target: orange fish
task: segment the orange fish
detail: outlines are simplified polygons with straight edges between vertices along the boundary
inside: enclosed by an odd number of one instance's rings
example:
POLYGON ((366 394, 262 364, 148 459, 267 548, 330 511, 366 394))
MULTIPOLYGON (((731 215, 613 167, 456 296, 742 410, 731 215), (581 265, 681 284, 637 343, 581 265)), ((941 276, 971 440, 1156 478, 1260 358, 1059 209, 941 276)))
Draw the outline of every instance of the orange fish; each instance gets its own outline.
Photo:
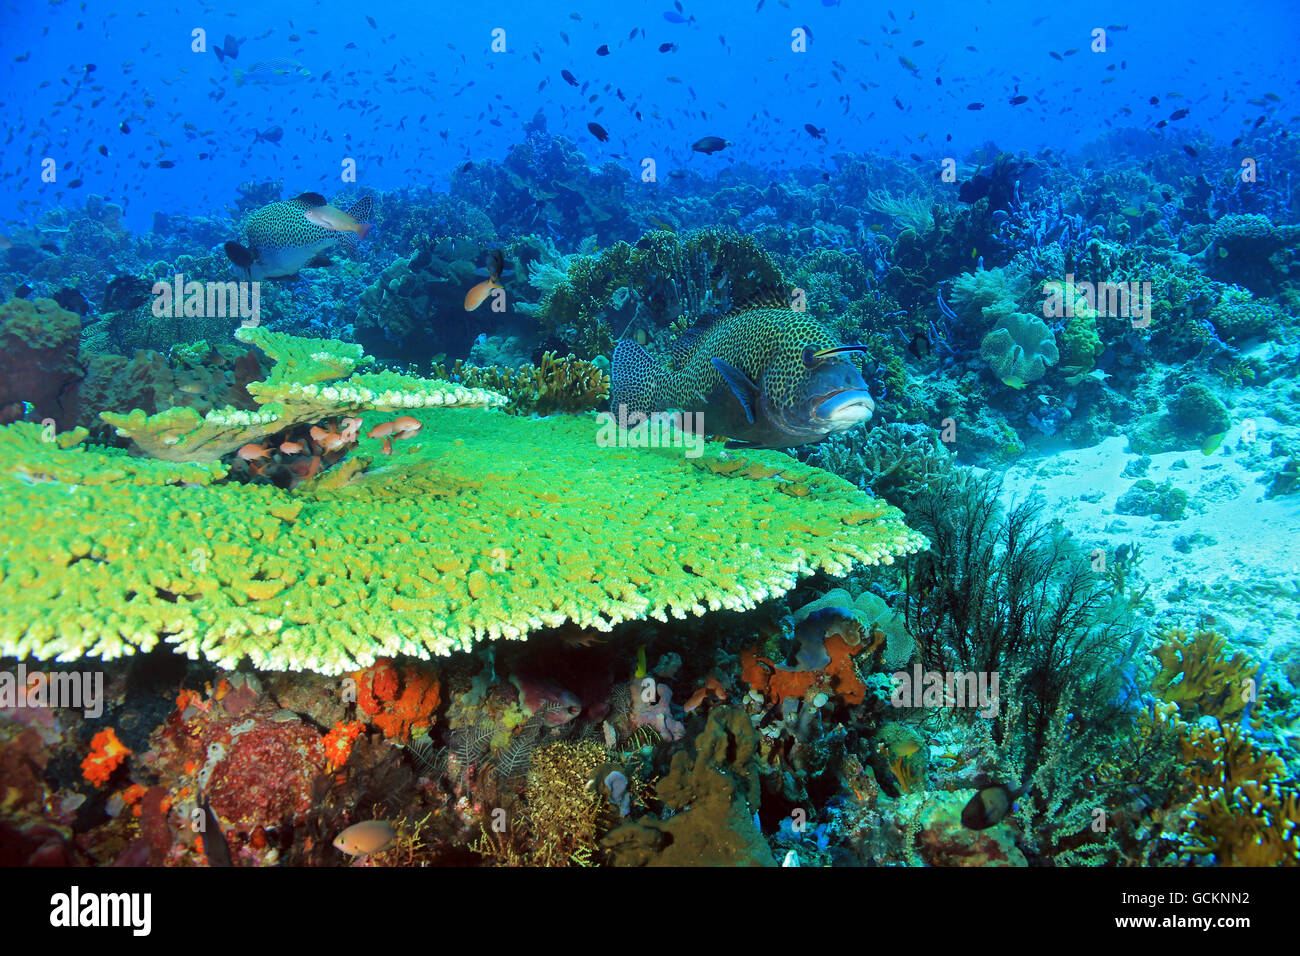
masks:
POLYGON ((305 449, 303 444, 299 442, 284 441, 279 446, 279 451, 284 454, 290 455, 294 455, 303 453, 305 449))
POLYGON ((392 452, 392 440, 410 438, 419 432, 422 424, 416 419, 409 416, 402 416, 391 421, 379 423, 368 432, 369 438, 383 438, 383 446, 381 452, 386 455, 392 452))
POLYGON ((342 437, 349 442, 355 442, 358 436, 360 427, 362 423, 362 419, 358 417, 343 418, 342 422, 344 427, 341 433, 342 437))
POLYGON ((352 232, 360 239, 364 239, 373 226, 369 223, 359 222, 348 213, 328 204, 306 210, 304 214, 307 220, 320 227, 335 232, 352 232))
POLYGON ((269 451, 266 446, 253 443, 248 443, 240 448, 236 453, 238 457, 247 462, 251 462, 263 458, 268 457, 269 451))
POLYGON ((471 288, 466 294, 464 304, 466 311, 474 311, 486 300, 493 290, 503 288, 500 282, 501 275, 504 270, 504 257, 500 250, 494 250, 490 255, 490 263, 488 267, 489 277, 471 288))

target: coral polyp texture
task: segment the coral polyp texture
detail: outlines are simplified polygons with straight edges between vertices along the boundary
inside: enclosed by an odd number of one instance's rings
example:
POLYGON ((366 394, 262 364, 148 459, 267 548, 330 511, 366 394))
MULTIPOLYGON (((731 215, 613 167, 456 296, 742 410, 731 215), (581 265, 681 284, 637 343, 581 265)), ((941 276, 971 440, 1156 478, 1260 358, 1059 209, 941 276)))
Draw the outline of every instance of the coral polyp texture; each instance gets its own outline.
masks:
POLYGON ((276 364, 266 381, 249 383, 247 391, 261 407, 251 412, 227 406, 199 415, 195 410, 181 405, 150 416, 138 409, 127 414, 102 412, 102 419, 151 456, 176 461, 214 461, 248 443, 292 426, 367 410, 390 411, 436 407, 475 407, 505 405, 507 398, 495 392, 391 372, 361 373, 354 371, 373 362, 359 346, 336 341, 302 338, 257 327, 241 327, 234 335, 240 341, 261 348, 276 364))
POLYGON ((494 366, 478 367, 458 360, 448 374, 442 367, 435 368, 435 373, 467 386, 483 388, 504 394, 510 399, 507 411, 517 414, 535 414, 569 413, 595 410, 609 398, 610 375, 593 363, 578 359, 571 354, 562 358, 551 352, 545 352, 538 365, 525 364, 517 369, 494 366))
MULTIPOLYGON (((790 590, 801 576, 820 570, 835 574, 918 550, 925 539, 906 528, 898 511, 867 496, 842 479, 774 452, 750 452, 741 460, 712 445, 699 459, 685 459, 679 449, 601 448, 594 416, 524 419, 489 410, 418 411, 419 436, 371 471, 354 470, 348 483, 305 485, 295 493, 268 486, 211 482, 213 465, 145 461, 114 452, 44 441, 40 428, 19 424, 0 431, 6 454, 0 489, 4 512, 0 541, 0 654, 43 659, 114 658, 167 642, 189 656, 232 667, 246 656, 258 668, 342 673, 371 665, 378 657, 446 655, 486 638, 516 638, 567 622, 604 631, 626 620, 683 618, 722 608, 745 609, 790 590)), ((362 437, 359 452, 379 452, 379 441, 362 437)), ((385 416, 367 412, 361 435, 385 416)))

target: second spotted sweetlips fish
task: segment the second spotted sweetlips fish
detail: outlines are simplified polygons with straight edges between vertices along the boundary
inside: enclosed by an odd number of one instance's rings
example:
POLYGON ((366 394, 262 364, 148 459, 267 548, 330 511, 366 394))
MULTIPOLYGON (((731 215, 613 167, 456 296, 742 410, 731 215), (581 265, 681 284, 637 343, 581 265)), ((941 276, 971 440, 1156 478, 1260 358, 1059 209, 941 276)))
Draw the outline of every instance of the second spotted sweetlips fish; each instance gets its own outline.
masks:
POLYGON ((841 344, 809 315, 772 299, 754 307, 741 308, 715 320, 696 323, 672 346, 671 367, 665 367, 631 338, 618 341, 611 365, 611 409, 646 414, 676 410, 701 413, 705 433, 733 439, 732 443, 777 448, 815 442, 869 420, 875 408, 868 386, 851 356, 863 347, 841 344))
POLYGON ((327 265, 326 253, 338 247, 350 253, 356 252, 358 240, 364 238, 371 227, 366 221, 372 210, 372 197, 363 197, 345 211, 329 204, 319 193, 304 193, 290 200, 273 202, 254 211, 244 221, 242 228, 247 245, 229 241, 225 246, 226 253, 235 265, 247 271, 251 280, 292 276, 307 265, 327 265))

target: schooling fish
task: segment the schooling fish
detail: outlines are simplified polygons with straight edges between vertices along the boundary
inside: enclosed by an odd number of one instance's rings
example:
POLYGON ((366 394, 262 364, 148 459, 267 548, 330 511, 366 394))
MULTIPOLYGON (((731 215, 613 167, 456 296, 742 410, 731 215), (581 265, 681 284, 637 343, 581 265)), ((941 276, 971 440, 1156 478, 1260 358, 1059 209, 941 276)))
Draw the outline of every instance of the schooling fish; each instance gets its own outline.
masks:
POLYGON ((727 141, 715 136, 707 136, 695 142, 692 146, 692 150, 707 154, 711 154, 732 145, 731 141, 727 141))
POLYGON ((240 41, 238 41, 232 36, 227 34, 224 39, 222 45, 215 47, 213 52, 221 63, 226 59, 236 59, 238 55, 240 41))
POLYGON ((298 61, 284 58, 278 58, 254 64, 246 71, 235 69, 233 74, 237 88, 248 83, 258 85, 288 85, 310 77, 310 71, 298 61))
POLYGON ((264 131, 256 132, 254 138, 254 143, 265 141, 272 144, 278 144, 283 136, 283 129, 276 125, 270 127, 264 131))
POLYGON ((781 448, 818 441, 870 419, 875 405, 863 376, 847 355, 863 347, 842 345, 805 312, 792 310, 782 298, 768 295, 721 318, 699 321, 672 346, 672 367, 667 369, 631 338, 617 342, 611 366, 611 409, 626 406, 628 414, 678 410, 703 413, 707 431, 752 446, 781 448))
MULTIPOLYGON (((250 280, 291 276, 339 246, 350 252, 355 252, 359 236, 356 231, 324 227, 308 218, 307 212, 327 205, 319 194, 305 193, 291 200, 274 202, 249 214, 242 226, 246 245, 228 241, 224 249, 234 264, 248 270, 250 280)), ((372 206, 372 197, 363 197, 346 210, 346 214, 354 223, 361 224, 370 217, 372 206)))

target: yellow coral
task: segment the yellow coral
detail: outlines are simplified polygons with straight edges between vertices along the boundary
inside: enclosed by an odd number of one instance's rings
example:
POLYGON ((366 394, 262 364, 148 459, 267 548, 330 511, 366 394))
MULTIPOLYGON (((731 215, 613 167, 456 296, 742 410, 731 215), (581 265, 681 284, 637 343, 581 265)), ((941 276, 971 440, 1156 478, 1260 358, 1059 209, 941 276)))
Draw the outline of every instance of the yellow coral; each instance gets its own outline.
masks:
POLYGON ((1187 727, 1180 742, 1189 777, 1196 788, 1196 795, 1184 812, 1193 824, 1183 838, 1184 852, 1194 857, 1208 856, 1222 866, 1295 865, 1300 862, 1300 795, 1293 785, 1283 782, 1284 763, 1273 754, 1257 753, 1238 728, 1230 726, 1221 731, 1187 727))
POLYGON ((1251 698, 1249 681, 1256 671, 1256 664, 1245 654, 1235 653, 1229 658, 1226 653, 1228 643, 1219 633, 1209 630, 1202 630, 1190 635, 1182 629, 1172 628, 1161 635, 1162 643, 1151 651, 1161 664, 1161 672, 1155 678, 1152 685, 1153 694, 1162 699, 1190 707, 1197 715, 1206 714, 1225 721, 1233 720, 1240 716, 1251 698))
POLYGON ((477 407, 505 405, 506 397, 490 391, 390 372, 360 373, 354 370, 374 361, 357 345, 330 340, 301 338, 256 327, 242 327, 234 335, 239 341, 259 347, 276 362, 266 381, 249 383, 247 391, 261 407, 251 412, 228 406, 199 415, 192 407, 173 407, 151 416, 138 409, 128 413, 101 412, 101 418, 151 456, 174 461, 214 461, 244 445, 291 426, 369 410, 391 411, 435 407, 477 407))
POLYGON ((560 742, 536 750, 532 754, 525 797, 527 808, 526 814, 533 862, 546 866, 590 863, 602 837, 603 798, 599 791, 596 775, 608 759, 607 751, 593 742, 560 742))
MULTIPOLYGON (((350 672, 386 656, 449 654, 482 639, 513 638, 567 622, 604 631, 627 619, 685 617, 723 608, 744 610, 788 591, 806 573, 844 574, 857 563, 883 563, 924 546, 924 538, 906 529, 897 510, 867 497, 846 481, 771 451, 746 453, 752 461, 779 471, 771 477, 720 476, 696 465, 717 459, 716 445, 695 461, 669 449, 600 448, 594 415, 525 419, 486 410, 415 411, 423 426, 418 437, 372 471, 356 471, 346 485, 308 484, 291 493, 271 486, 209 484, 212 467, 153 462, 103 450, 40 443, 31 427, 0 429, 7 451, 0 482, 0 654, 47 659, 116 658, 166 641, 189 656, 232 668, 246 655, 257 668, 350 672), (783 480, 808 485, 810 495, 796 499, 776 493, 783 480), (34 469, 50 480, 31 480, 34 469)), ((360 452, 376 454, 380 442, 363 437, 360 452)), ((386 416, 366 414, 361 434, 386 416)))
POLYGON ((526 364, 515 370, 497 366, 477 367, 457 361, 449 373, 439 365, 432 372, 437 378, 448 378, 466 386, 482 388, 505 394, 511 401, 505 410, 518 414, 538 414, 571 413, 595 410, 609 396, 610 378, 604 371, 593 363, 578 359, 572 355, 559 359, 554 352, 543 353, 540 365, 526 364))

